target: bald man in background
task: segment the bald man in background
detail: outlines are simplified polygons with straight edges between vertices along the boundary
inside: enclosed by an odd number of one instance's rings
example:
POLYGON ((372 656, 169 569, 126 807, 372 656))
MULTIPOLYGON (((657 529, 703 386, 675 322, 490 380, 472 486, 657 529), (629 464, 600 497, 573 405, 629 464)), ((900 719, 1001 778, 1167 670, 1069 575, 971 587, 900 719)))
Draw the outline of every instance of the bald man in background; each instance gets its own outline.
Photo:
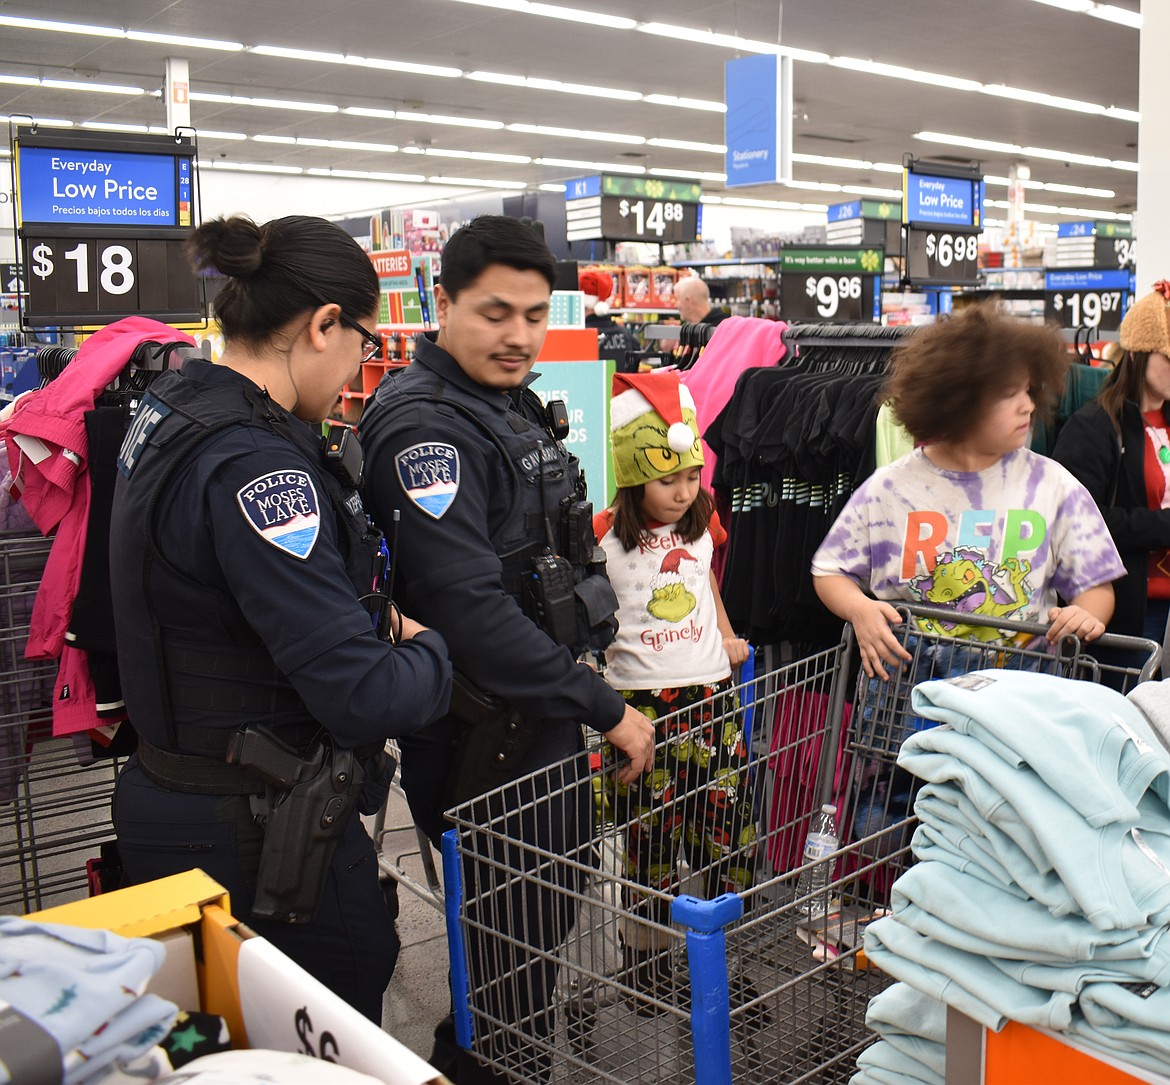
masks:
POLYGON ((690 276, 678 280, 675 289, 675 303, 681 320, 686 323, 702 323, 717 325, 729 315, 718 307, 712 306, 708 286, 701 278, 690 276))

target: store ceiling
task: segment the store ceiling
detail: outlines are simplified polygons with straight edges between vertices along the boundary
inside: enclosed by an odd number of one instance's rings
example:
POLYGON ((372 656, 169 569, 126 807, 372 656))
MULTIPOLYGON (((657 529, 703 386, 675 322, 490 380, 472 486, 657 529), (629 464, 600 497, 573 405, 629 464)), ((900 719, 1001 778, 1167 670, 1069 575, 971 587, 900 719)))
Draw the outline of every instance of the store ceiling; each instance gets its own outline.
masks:
MULTIPOLYGON (((480 81, 466 73, 489 72, 717 102, 723 98, 723 62, 743 53, 726 47, 449 0, 362 2, 303 0, 0 0, 0 17, 51 20, 350 55, 457 69, 464 74, 447 77, 320 61, 0 25, 0 113, 112 124, 164 125, 166 109, 158 96, 88 92, 4 83, 12 76, 159 88, 168 54, 188 58, 192 93, 298 100, 341 108, 329 113, 193 100, 201 157, 226 163, 526 182, 530 187, 598 171, 587 166, 538 164, 538 158, 706 173, 723 173, 722 155, 694 149, 614 142, 345 113, 347 106, 722 145, 722 113, 480 81), (397 151, 259 141, 258 136, 394 145, 397 151), (524 155, 531 163, 456 157, 443 152, 524 155), (211 133, 233 133, 249 139, 226 139, 211 133)), ((576 8, 634 20, 669 19, 673 25, 774 43, 780 30, 784 46, 1137 111, 1138 30, 1029 0, 789 0, 785 3, 675 1, 657 11, 643 0, 575 0, 576 8)), ((794 176, 799 181, 896 190, 898 173, 800 160, 807 155, 898 165, 904 153, 979 159, 987 175, 1006 177, 1013 161, 1027 162, 1034 182, 1112 191, 1113 196, 1034 189, 1028 202, 1117 214, 1134 210, 1137 174, 1131 170, 914 139, 921 130, 1136 164, 1138 124, 1126 120, 799 60, 794 63, 794 176)), ((717 180, 705 179, 705 193, 822 204, 851 198, 854 194, 770 185, 729 191, 717 180)), ((1139 0, 1110 0, 1115 7, 1136 13, 1139 0)), ((1006 187, 990 184, 988 199, 1005 200, 1006 187)), ((1062 216, 1036 211, 1031 217, 1059 222, 1062 216)))

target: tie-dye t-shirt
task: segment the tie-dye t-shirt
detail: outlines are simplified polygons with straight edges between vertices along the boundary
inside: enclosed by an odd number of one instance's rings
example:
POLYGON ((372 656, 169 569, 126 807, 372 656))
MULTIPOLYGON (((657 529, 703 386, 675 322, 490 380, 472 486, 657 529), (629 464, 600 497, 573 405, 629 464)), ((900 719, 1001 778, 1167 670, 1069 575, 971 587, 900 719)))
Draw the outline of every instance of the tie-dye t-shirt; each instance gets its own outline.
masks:
MULTIPOLYGON (((858 488, 813 557, 813 575, 845 575, 880 600, 925 604, 1012 621, 1047 621, 1047 609, 1058 604, 1057 593, 1067 601, 1089 589, 1124 576, 1124 569, 1098 508, 1084 487, 1062 466, 1025 448, 1014 451, 978 473, 943 470, 932 464, 920 448, 874 473, 858 488)), ((945 630, 953 636, 967 636, 969 628, 958 625, 945 630)))

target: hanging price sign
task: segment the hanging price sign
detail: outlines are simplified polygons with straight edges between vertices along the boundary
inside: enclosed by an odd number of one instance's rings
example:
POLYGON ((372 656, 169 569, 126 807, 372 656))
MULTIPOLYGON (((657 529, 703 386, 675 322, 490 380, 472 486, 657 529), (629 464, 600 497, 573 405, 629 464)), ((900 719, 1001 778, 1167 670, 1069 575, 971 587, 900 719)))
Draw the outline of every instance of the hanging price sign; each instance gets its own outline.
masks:
POLYGON ((1046 273, 1045 292, 1045 319, 1066 328, 1086 327, 1096 331, 1116 331, 1131 300, 1128 271, 1068 270, 1056 270, 1046 273))
POLYGON ((659 242, 680 242, 697 240, 698 232, 698 204, 641 197, 627 197, 601 196, 601 230, 604 238, 618 240, 637 240, 659 242))
POLYGON ((777 258, 780 283, 781 314, 786 319, 862 322, 876 320, 877 284, 884 261, 883 249, 856 249, 834 246, 782 249, 777 258))
POLYGON ((72 323, 108 323, 126 316, 145 312, 164 320, 200 320, 198 281, 186 260, 182 238, 140 239, 85 237, 26 236, 21 240, 29 299, 23 318, 30 327, 57 326, 72 323))
POLYGON ((1100 268, 1121 268, 1132 270, 1136 267, 1137 240, 1133 238, 1098 236, 1094 239, 1094 266, 1100 268))
POLYGON ((906 278, 912 283, 930 283, 950 285, 974 284, 978 282, 978 233, 956 233, 934 230, 927 231, 907 228, 907 248, 906 278))

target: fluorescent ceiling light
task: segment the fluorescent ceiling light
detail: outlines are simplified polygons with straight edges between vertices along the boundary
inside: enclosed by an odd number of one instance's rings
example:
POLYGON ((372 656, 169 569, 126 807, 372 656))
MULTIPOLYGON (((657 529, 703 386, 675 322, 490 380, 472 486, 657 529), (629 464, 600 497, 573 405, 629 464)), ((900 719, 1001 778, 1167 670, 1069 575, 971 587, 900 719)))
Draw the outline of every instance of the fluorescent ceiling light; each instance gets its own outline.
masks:
POLYGON ((1097 18, 1138 29, 1143 25, 1140 13, 1120 8, 1114 5, 1093 2, 1093 0, 1035 0, 1037 2, 1071 12, 1090 15, 1097 18))
POLYGON ((842 191, 842 185, 834 183, 818 182, 798 180, 790 180, 784 183, 785 187, 809 190, 820 191, 838 192, 842 191))
POLYGON ((1108 167, 1112 165, 1111 160, 1098 156, 1084 155, 1073 152, 1034 147, 1024 147, 1021 152, 1026 156, 1103 167, 1108 167))
POLYGON ((297 146, 310 146, 378 153, 396 153, 399 149, 398 145, 377 143, 362 141, 339 140, 311 137, 296 137, 297 146))
POLYGON ((701 44, 726 48, 737 51, 784 55, 810 63, 823 63, 829 61, 829 55, 822 52, 789 47, 754 39, 748 39, 733 35, 657 22, 646 22, 638 25, 636 29, 640 32, 701 44))
POLYGON ((542 158, 534 159, 535 164, 583 170, 600 173, 613 172, 642 175, 646 173, 646 169, 641 166, 635 166, 623 164, 607 163, 579 160, 570 160, 555 158, 542 158))
POLYGON ((449 78, 458 78, 464 73, 460 68, 361 56, 330 51, 261 44, 250 47, 249 51, 255 54, 289 59, 345 65, 449 78))
POLYGON ((103 93, 127 95, 140 95, 146 93, 144 89, 136 86, 86 82, 74 80, 61 80, 45 78, 39 81, 42 87, 67 90, 75 90, 92 93, 103 93))
POLYGON ((722 197, 716 195, 705 193, 700 193, 700 204, 720 204, 723 202, 722 197))
POLYGON ((104 37, 119 38, 123 37, 122 28, 39 19, 0 15, 0 26, 8 26, 16 28, 54 31, 104 37))
POLYGON ((944 75, 891 64, 840 56, 830 58, 828 63, 833 66, 852 71, 895 78, 966 91, 977 91, 982 89, 982 84, 975 80, 944 75))
POLYGON ((117 132, 152 134, 170 134, 170 130, 163 126, 151 126, 136 124, 94 121, 82 121, 79 126, 86 129, 117 132))
POLYGON ((465 187, 474 187, 504 189, 524 189, 528 187, 526 182, 518 181, 509 181, 439 176, 431 176, 427 178, 428 183, 449 185, 465 187))
POLYGON ((637 20, 603 13, 572 8, 561 7, 529 0, 459 0, 459 2, 525 14, 538 15, 617 29, 632 29, 637 26, 637 20))
POLYGON ((666 138, 653 138, 647 141, 652 146, 719 154, 725 154, 727 150, 726 145, 690 141, 666 138))
POLYGON ((323 62, 344 63, 345 57, 342 53, 266 45, 251 46, 249 51, 258 55, 271 56, 289 59, 296 59, 323 62))
POLYGON ((138 41, 172 45, 193 48, 200 48, 224 51, 240 51, 244 50, 244 45, 238 42, 181 35, 132 30, 127 30, 124 35, 128 39, 138 41))
POLYGON ((543 183, 538 186, 541 191, 556 192, 562 193, 567 191, 567 186, 559 183, 543 183))
POLYGON ((383 119, 394 119, 397 115, 396 111, 392 110, 367 107, 361 107, 352 106, 343 108, 342 112, 351 115, 383 119))
POLYGON ((633 145, 641 145, 647 142, 646 137, 618 133, 518 123, 507 124, 507 130, 527 134, 545 135, 633 145))
POLYGON ((643 96, 642 100, 648 104, 652 104, 717 112, 726 112, 726 103, 664 94, 649 94, 643 96))
POLYGON ((296 145, 296 137, 290 136, 262 133, 252 137, 254 141, 265 143, 292 145, 296 145))
POLYGON ((846 193, 874 196, 893 200, 895 199, 900 200, 902 196, 902 189, 888 189, 876 187, 860 185, 844 185, 841 190, 846 193))
POLYGON ((981 89, 983 93, 1009 99, 1056 107, 1084 113, 1100 115, 1106 113, 1106 107, 1099 104, 996 84, 997 85, 984 85, 981 89))
MULTIPOLYGON (((231 171, 299 175, 305 171, 300 166, 268 164, 270 163, 241 163, 220 159, 216 159, 210 162, 211 168, 231 171)), ((207 165, 201 160, 199 166, 207 165)))
MULTIPOLYGON (((425 123, 443 125, 496 130, 502 129, 506 126, 503 121, 429 114, 409 111, 396 111, 396 119, 403 120, 413 120, 425 123)), ((344 109, 344 112, 362 115, 356 107, 344 109)))
POLYGON ((996 153, 1011 154, 1020 154, 1023 150, 1019 145, 1001 142, 928 131, 915 132, 912 138, 925 141, 945 144, 979 150, 984 150, 996 153))
POLYGON ((313 167, 306 170, 306 174, 313 176, 352 179, 389 181, 409 183, 425 183, 425 176, 417 174, 403 174, 375 171, 368 171, 313 167))
POLYGON ((275 108, 322 113, 339 113, 339 107, 331 104, 266 98, 255 98, 246 96, 195 91, 191 91, 189 96, 192 101, 261 107, 266 108, 275 108))
POLYGON ((1130 121, 1139 124, 1141 115, 1139 111, 1110 106, 1105 111, 1105 115, 1111 118, 1130 121))
POLYGON ((541 89, 587 96, 608 98, 631 101, 639 101, 642 97, 641 92, 574 83, 566 83, 555 80, 481 71, 466 72, 466 79, 534 89, 541 89))
MULTIPOLYGON (((1096 188, 1040 181, 1028 179, 1023 181, 1023 187, 1027 190, 1042 190, 1102 198, 1113 198, 1117 195, 1113 189, 1096 188)), ((1008 177, 985 175, 983 179, 987 186, 1008 187, 1011 183, 1008 177)))
POLYGON ((802 210, 802 205, 796 202, 735 197, 724 197, 721 202, 725 205, 792 210, 802 210))
POLYGON ((694 171, 664 168, 652 168, 648 171, 651 176, 684 179, 709 180, 721 183, 725 182, 727 177, 725 173, 694 171))
POLYGON ((248 136, 242 133, 202 129, 197 127, 196 131, 199 138, 237 141, 247 140, 248 136))
POLYGON ((40 86, 40 79, 36 77, 17 75, 0 74, 0 84, 10 85, 31 86, 40 86))
POLYGON ((428 147, 402 147, 402 153, 466 160, 499 162, 515 164, 529 164, 533 160, 528 156, 476 151, 465 151, 428 147))
POLYGON ((0 124, 13 123, 21 125, 32 125, 48 127, 66 128, 74 126, 75 121, 57 118, 49 118, 26 116, 16 116, 0 115, 0 124))

